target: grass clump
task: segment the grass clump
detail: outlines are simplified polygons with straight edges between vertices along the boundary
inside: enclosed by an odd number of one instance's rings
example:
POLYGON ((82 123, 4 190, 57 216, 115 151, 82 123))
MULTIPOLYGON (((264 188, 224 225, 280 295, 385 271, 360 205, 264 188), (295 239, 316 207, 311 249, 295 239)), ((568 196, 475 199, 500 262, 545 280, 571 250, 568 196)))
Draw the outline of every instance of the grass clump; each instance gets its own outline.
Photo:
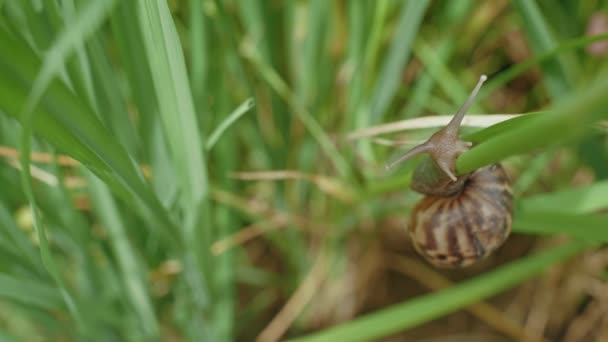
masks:
POLYGON ((608 156, 605 46, 608 30, 606 4, 529 2, 421 1, 153 1, 5 1, 0 1, 0 223, 0 337, 18 340, 261 340, 371 340, 389 336, 409 339, 456 334, 501 335, 523 340, 601 339, 601 327, 585 323, 608 321, 595 308, 604 299, 582 282, 601 288, 608 263, 603 247, 608 156), (461 174, 491 163, 503 162, 515 182, 516 204, 512 238, 498 253, 474 268, 458 271, 438 271, 418 262, 405 233, 408 214, 420 196, 408 190, 414 161, 389 174, 382 167, 397 151, 391 146, 423 140, 463 102, 475 81, 483 73, 490 77, 470 115, 475 124, 464 127, 464 139, 477 144, 456 161, 461 174), (478 304, 485 308, 468 317, 466 308, 478 304), (445 318, 470 322, 456 329, 445 318), (540 290, 547 300, 538 304, 540 290))

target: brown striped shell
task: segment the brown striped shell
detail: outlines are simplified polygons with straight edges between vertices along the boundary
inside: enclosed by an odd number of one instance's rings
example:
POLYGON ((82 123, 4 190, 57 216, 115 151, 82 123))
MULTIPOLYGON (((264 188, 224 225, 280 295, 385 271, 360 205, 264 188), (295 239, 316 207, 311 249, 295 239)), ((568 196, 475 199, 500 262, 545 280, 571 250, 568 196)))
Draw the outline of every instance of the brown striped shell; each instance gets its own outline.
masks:
POLYGON ((476 170, 466 181, 460 193, 448 197, 438 196, 427 196, 416 205, 411 214, 409 229, 409 233, 415 248, 426 260, 438 267, 463 267, 468 266, 488 256, 504 243, 511 230, 512 211, 513 207, 512 202, 513 197, 508 176, 500 164, 496 164, 476 170))

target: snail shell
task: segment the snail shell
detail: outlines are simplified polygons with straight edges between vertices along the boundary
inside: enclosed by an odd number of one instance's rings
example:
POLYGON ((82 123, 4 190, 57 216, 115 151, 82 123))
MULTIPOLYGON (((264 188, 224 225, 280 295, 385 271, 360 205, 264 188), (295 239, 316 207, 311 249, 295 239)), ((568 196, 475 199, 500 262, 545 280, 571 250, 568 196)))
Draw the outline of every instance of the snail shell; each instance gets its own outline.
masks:
POLYGON ((415 248, 426 260, 438 267, 463 267, 468 266, 488 256, 504 243, 511 230, 512 214, 513 207, 512 202, 513 197, 508 176, 500 164, 496 164, 475 170, 465 182, 460 193, 447 197, 441 196, 427 196, 416 205, 412 212, 409 227, 409 233, 415 248))
POLYGON ((483 75, 469 97, 447 126, 432 135, 426 142, 415 147, 390 164, 389 168, 419 154, 428 153, 431 157, 422 161, 414 173, 410 188, 427 196, 412 210, 409 227, 409 233, 415 248, 426 260, 438 267, 463 267, 468 266, 488 256, 503 244, 511 230, 513 203, 513 197, 508 176, 500 164, 486 166, 468 174, 458 175, 455 167, 458 156, 469 149, 473 145, 458 138, 459 127, 465 114, 482 84, 487 78, 483 75))

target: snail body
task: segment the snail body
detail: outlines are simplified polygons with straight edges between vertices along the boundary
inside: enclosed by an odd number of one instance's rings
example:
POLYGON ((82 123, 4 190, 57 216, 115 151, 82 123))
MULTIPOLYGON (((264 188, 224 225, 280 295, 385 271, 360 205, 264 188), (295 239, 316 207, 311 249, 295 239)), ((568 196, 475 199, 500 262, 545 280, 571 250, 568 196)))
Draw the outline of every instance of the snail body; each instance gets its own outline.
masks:
POLYGON ((391 167, 420 153, 428 153, 431 157, 422 161, 414 173, 411 185, 411 189, 426 195, 412 210, 409 225, 409 234, 416 251, 433 265, 443 268, 466 267, 489 256, 504 243, 511 231, 513 204, 513 197, 508 176, 503 167, 499 164, 486 166, 467 174, 456 176, 455 166, 457 157, 471 147, 471 143, 461 141, 458 137, 459 126, 466 112, 486 77, 482 76, 477 85, 465 103, 446 127, 436 133, 426 142, 413 148, 388 167, 391 167))

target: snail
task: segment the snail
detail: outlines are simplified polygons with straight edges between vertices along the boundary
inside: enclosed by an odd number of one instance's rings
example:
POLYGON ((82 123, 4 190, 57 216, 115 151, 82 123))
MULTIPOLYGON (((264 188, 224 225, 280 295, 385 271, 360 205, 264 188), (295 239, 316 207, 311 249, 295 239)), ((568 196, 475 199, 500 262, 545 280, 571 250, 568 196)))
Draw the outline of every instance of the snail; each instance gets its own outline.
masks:
POLYGON ((508 175, 500 164, 486 166, 464 175, 456 176, 456 160, 459 155, 472 147, 472 143, 460 140, 458 136, 459 128, 464 116, 487 77, 483 75, 465 102, 451 120, 448 125, 432 135, 427 141, 413 148, 386 167, 390 168, 419 154, 428 153, 431 158, 424 158, 414 172, 410 188, 426 196, 412 209, 409 225, 409 234, 416 250, 429 262, 438 268, 452 268, 469 266, 489 256, 504 243, 511 231, 513 204, 513 197, 508 175))

